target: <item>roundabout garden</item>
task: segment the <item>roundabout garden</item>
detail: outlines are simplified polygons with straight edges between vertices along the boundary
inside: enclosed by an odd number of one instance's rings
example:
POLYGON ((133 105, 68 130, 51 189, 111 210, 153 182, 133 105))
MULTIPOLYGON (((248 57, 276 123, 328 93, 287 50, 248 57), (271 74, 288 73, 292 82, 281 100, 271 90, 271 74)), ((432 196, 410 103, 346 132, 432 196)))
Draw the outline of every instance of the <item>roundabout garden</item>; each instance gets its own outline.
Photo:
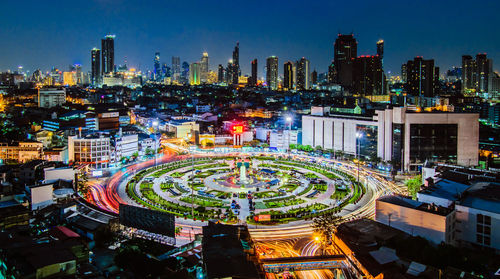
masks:
POLYGON ((134 174, 126 185, 126 193, 129 199, 147 208, 172 213, 181 219, 204 220, 216 219, 226 223, 246 222, 252 224, 275 225, 301 220, 309 220, 319 215, 338 213, 347 205, 358 203, 367 190, 350 174, 341 170, 334 164, 325 165, 309 161, 305 158, 295 158, 280 156, 219 156, 217 157, 198 157, 186 160, 170 162, 148 168, 134 174))

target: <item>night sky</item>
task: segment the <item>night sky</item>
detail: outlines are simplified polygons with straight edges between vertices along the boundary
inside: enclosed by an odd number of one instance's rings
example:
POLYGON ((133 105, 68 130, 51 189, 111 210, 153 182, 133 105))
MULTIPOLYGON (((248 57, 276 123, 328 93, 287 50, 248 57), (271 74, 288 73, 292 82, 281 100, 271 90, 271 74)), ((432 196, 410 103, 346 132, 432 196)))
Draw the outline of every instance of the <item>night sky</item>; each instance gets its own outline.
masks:
POLYGON ((2 0, 0 12, 0 71, 15 69, 21 64, 27 71, 39 68, 45 71, 54 66, 66 71, 70 64, 81 63, 85 71, 89 69, 91 47, 100 47, 100 39, 108 33, 116 35, 115 48, 115 64, 123 64, 126 55, 129 66, 139 68, 144 71, 152 68, 154 52, 161 52, 161 61, 171 64, 171 55, 180 56, 182 61, 193 62, 199 60, 203 51, 208 51, 210 58, 210 68, 215 70, 219 63, 226 65, 236 41, 240 41, 240 62, 243 74, 249 73, 251 58, 259 59, 259 76, 263 75, 266 57, 272 55, 279 56, 280 74, 285 60, 296 60, 303 56, 311 60, 311 68, 324 73, 333 57, 333 44, 338 32, 348 33, 353 32, 358 41, 358 55, 375 54, 375 42, 381 38, 385 40, 385 70, 399 74, 401 64, 417 55, 435 59, 442 72, 452 66, 460 66, 462 53, 474 55, 479 52, 485 52, 497 63, 493 68, 500 69, 500 38, 498 28, 500 1, 430 0, 402 1, 334 1, 320 0, 298 1, 294 0, 282 1, 191 0, 187 1, 150 0, 134 1, 117 0, 33 1, 2 0))

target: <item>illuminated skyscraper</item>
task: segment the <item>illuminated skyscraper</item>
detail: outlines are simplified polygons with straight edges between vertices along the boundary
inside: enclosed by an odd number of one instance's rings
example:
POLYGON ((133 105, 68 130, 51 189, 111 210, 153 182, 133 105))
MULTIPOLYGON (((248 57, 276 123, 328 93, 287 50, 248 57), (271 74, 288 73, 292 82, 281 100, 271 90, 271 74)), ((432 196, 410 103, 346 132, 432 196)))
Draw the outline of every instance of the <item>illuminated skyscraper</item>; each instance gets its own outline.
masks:
POLYGON ((80 64, 75 64, 74 66, 76 78, 76 83, 79 85, 83 84, 83 79, 84 81, 82 69, 80 64))
POLYGON ((481 53, 476 55, 476 74, 477 78, 476 83, 477 92, 488 92, 489 87, 489 83, 490 73, 492 74, 492 64, 491 59, 488 59, 486 53, 481 53))
POLYGON ((328 83, 331 84, 335 83, 336 81, 336 71, 334 61, 332 61, 330 65, 328 67, 328 83))
POLYGON ((384 74, 382 68, 382 60, 380 56, 376 55, 375 56, 364 55, 354 59, 353 68, 353 85, 352 87, 353 93, 363 96, 370 95, 382 95, 385 93, 383 92, 384 74))
POLYGON ((194 62, 196 63, 191 63, 189 67, 189 81, 190 85, 198 85, 201 83, 201 79, 200 75, 201 71, 201 67, 200 63, 194 62))
POLYGON ((338 37, 335 42, 334 47, 334 63, 336 71, 336 83, 337 83, 345 87, 350 87, 352 83, 352 67, 353 59, 357 57, 357 42, 353 35, 354 34, 338 34, 338 37))
POLYGON ((185 83, 189 82, 189 73, 190 65, 185 60, 182 64, 182 68, 181 77, 182 82, 185 83))
POLYGON ((102 60, 102 73, 104 74, 108 74, 113 72, 114 70, 114 40, 115 36, 113 35, 106 35, 106 37, 101 40, 102 60))
POLYGON ((434 59, 424 60, 421 56, 413 58, 415 59, 408 61, 404 67, 406 70, 406 89, 409 94, 414 96, 429 97, 434 97, 435 91, 435 86, 438 75, 438 70, 434 65, 434 59))
POLYGON ((234 72, 233 67, 234 66, 233 61, 231 58, 228 62, 225 73, 225 76, 226 82, 228 85, 233 83, 233 76, 234 72))
POLYGON ((376 45, 377 45, 377 55, 382 59, 383 59, 384 53, 384 42, 382 39, 378 41, 376 45))
POLYGON ((283 89, 288 90, 293 89, 293 81, 294 83, 293 76, 293 63, 289 61, 285 63, 284 64, 284 72, 283 85, 283 89))
POLYGON ((311 85, 313 85, 317 84, 318 76, 318 74, 316 70, 313 70, 312 74, 311 72, 311 85))
POLYGON ((218 83, 223 83, 225 81, 224 76, 224 68, 222 64, 219 64, 218 67, 218 73, 217 77, 218 83))
POLYGON ((251 63, 251 76, 248 83, 251 86, 256 86, 257 84, 258 76, 257 78, 258 70, 258 63, 257 59, 253 59, 251 63))
POLYGON ((234 49, 232 57, 233 57, 232 62, 233 60, 232 64, 231 69, 232 67, 232 83, 234 84, 238 84, 239 82, 240 69, 239 60, 239 43, 238 41, 234 49))
POLYGON ((464 93, 473 89, 475 89, 476 67, 476 61, 469 55, 463 55, 462 58, 462 93, 464 93))
POLYGON ((266 70, 267 68, 266 77, 267 86, 272 90, 276 90, 278 87, 278 57, 275 56, 267 57, 266 70))
POLYGON ((160 81, 162 79, 162 75, 160 63, 160 53, 158 52, 155 53, 154 62, 154 78, 156 81, 160 81))
POLYGON ((209 57, 207 52, 204 52, 200 62, 200 79, 202 83, 207 83, 208 78, 209 64, 209 57))
POLYGON ((303 57, 297 63, 297 77, 296 84, 297 90, 306 90, 310 89, 310 67, 309 62, 307 59, 303 57))
POLYGON ((91 83, 92 85, 96 85, 100 83, 101 74, 100 69, 100 50, 94 47, 91 51, 91 83))
POLYGON ((178 81, 180 77, 181 69, 180 57, 174 57, 173 55, 172 60, 172 74, 173 80, 178 81))

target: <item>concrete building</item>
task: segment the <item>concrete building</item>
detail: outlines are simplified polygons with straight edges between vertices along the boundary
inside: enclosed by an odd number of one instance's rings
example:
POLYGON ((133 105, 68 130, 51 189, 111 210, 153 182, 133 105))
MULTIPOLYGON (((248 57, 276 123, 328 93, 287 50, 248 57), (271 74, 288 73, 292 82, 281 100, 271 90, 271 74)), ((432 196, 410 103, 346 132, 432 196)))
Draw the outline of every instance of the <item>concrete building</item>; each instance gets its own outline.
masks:
POLYGON ((332 149, 346 153, 372 159, 378 157, 385 161, 402 162, 395 167, 406 170, 416 170, 426 161, 435 161, 446 162, 466 166, 478 165, 479 130, 478 114, 466 113, 436 112, 423 112, 411 111, 403 106, 375 111, 374 115, 348 115, 340 114, 334 115, 326 113, 322 115, 306 115, 302 117, 303 134, 302 145, 320 146, 325 149, 332 149))
POLYGON ((9 160, 13 162, 18 162, 23 163, 29 161, 43 158, 43 143, 39 142, 19 142, 11 144, 5 143, 0 143, 0 160, 9 160))
POLYGON ((376 221, 405 232, 413 236, 421 236, 436 244, 443 242, 449 244, 453 241, 454 215, 454 210, 452 209, 422 202, 399 196, 385 196, 376 200, 375 220, 376 221))
POLYGON ((138 136, 137 134, 133 134, 131 135, 117 135, 117 136, 114 140, 115 156, 116 160, 120 160, 120 158, 125 157, 129 157, 133 155, 134 153, 138 152, 138 136))
POLYGON ((175 119, 165 123, 167 124, 165 125, 167 133, 168 132, 172 132, 174 133, 174 137, 179 138, 184 138, 188 137, 188 134, 192 134, 190 135, 193 136, 192 132, 193 133, 199 132, 199 125, 195 121, 183 119, 175 119))
POLYGON ((460 245, 487 247, 500 251, 500 183, 486 182, 479 182, 468 188, 461 199, 455 204, 457 229, 457 238, 460 245))
POLYGON ((109 166, 110 156, 110 138, 102 135, 95 134, 83 137, 72 136, 68 137, 68 150, 69 160, 78 164, 85 164, 90 166, 90 168, 94 168, 98 169, 102 168, 106 168, 109 166))
POLYGON ((38 107, 45 108, 50 108, 62 105, 66 102, 66 92, 64 88, 63 89, 51 88, 40 88, 42 89, 38 89, 38 107))
POLYGON ((291 130, 283 130, 279 131, 270 131, 269 138, 269 147, 274 148, 287 150, 288 149, 290 144, 298 144, 299 135, 299 131, 295 130, 289 131, 291 130))

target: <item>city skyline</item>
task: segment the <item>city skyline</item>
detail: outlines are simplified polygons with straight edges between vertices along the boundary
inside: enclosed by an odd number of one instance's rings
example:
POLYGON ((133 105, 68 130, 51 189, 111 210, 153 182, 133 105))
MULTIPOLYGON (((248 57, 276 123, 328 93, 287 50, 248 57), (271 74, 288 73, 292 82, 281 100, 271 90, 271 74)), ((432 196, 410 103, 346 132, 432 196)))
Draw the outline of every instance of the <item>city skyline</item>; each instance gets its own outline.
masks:
MULTIPOLYGON (((466 8, 465 1, 422 4, 408 3, 377 5, 365 3, 373 9, 355 10, 360 13, 347 21, 344 14, 338 14, 339 9, 352 10, 354 4, 317 2, 305 6, 297 1, 282 9, 291 13, 278 12, 280 4, 271 3, 267 10, 259 10, 259 18, 265 18, 264 14, 275 15, 278 22, 284 17, 294 17, 298 12, 310 15, 310 20, 290 23, 286 28, 274 22, 252 19, 251 15, 242 14, 235 24, 226 25, 224 20, 232 10, 239 11, 244 6, 240 3, 229 3, 220 8, 203 3, 193 4, 197 9, 188 8, 187 4, 151 2, 154 6, 142 6, 133 13, 129 9, 137 6, 138 2, 130 1, 93 1, 88 3, 66 4, 54 10, 41 6, 37 9, 22 10, 11 3, 6 3, 3 16, 1 34, 5 41, 1 48, 0 70, 16 70, 19 65, 32 72, 39 68, 45 71, 55 66, 65 71, 67 66, 75 63, 82 64, 84 71, 90 71, 90 50, 100 45, 100 41, 107 33, 116 35, 115 50, 115 65, 123 64, 126 58, 128 65, 144 71, 153 70, 153 59, 155 51, 162 54, 162 63, 169 63, 172 56, 180 56, 182 61, 192 63, 198 61, 201 53, 208 52, 210 59, 210 70, 215 71, 218 64, 226 65, 231 56, 231 52, 236 42, 240 42, 240 67, 243 75, 250 74, 251 61, 255 58, 262 61, 275 54, 280 61, 295 60, 305 56, 310 62, 312 70, 325 73, 333 57, 333 44, 338 33, 353 33, 358 43, 358 55, 376 54, 376 41, 383 38, 385 42, 384 69, 398 75, 402 64, 416 56, 422 56, 426 59, 434 59, 443 72, 453 66, 460 67, 462 54, 474 54, 486 52, 495 62, 500 55, 493 50, 498 49, 500 40, 487 35, 494 33, 494 27, 487 23, 488 14, 499 8, 500 4, 487 1, 482 5, 466 8), (191 12, 197 15, 201 13, 208 17, 206 23, 197 19, 186 23, 191 12), (155 23, 158 17, 166 18, 167 28, 157 27, 155 23), (452 21, 469 12, 467 23, 452 21), (62 29, 58 21, 50 20, 57 13, 66 26, 62 29), (471 16, 476 9, 481 9, 482 17, 471 16), (439 10, 439 14, 421 14, 429 10, 439 10), (392 14, 389 19, 379 16, 384 13, 392 14), (419 25, 415 23, 425 17, 427 21, 419 25), (40 26, 33 30, 31 26, 37 22, 40 26), (467 40, 472 34, 477 40, 467 40), (401 11, 407 11, 407 16, 400 15, 401 11), (134 15, 142 15, 134 22, 134 15), (253 23, 252 27, 246 26, 249 21, 253 23), (143 15, 151 12, 150 18, 143 15)), ((263 62, 258 69, 259 77, 263 77, 263 62)), ((32 2, 31 8, 41 4, 32 2)))

